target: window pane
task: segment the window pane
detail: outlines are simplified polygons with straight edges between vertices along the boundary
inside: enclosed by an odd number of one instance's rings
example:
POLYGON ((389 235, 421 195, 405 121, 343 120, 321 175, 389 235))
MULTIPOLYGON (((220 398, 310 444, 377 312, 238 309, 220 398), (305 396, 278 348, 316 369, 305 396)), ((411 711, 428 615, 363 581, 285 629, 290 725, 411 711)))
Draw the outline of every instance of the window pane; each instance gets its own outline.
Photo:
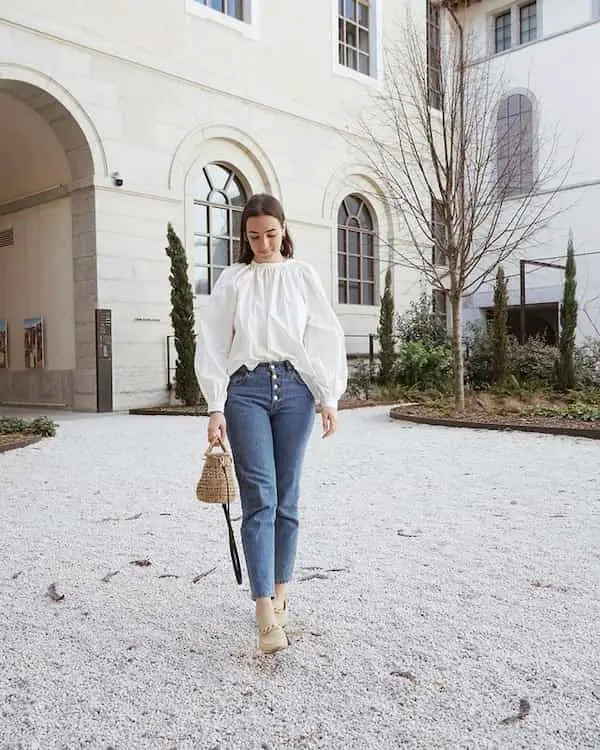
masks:
POLYGON ((370 27, 369 26, 369 11, 368 4, 359 2, 358 9, 358 19, 360 24, 366 28, 370 27))
POLYGON ((204 236, 194 236, 194 259, 196 264, 207 265, 208 263, 208 238, 204 236))
POLYGON ((345 200, 345 202, 349 216, 357 216, 359 213, 361 205, 361 201, 355 196, 349 195, 345 200))
POLYGON ((360 233, 355 231, 348 231, 348 252, 356 255, 360 255, 360 233))
POLYGON ((360 304, 360 282, 349 282, 349 304, 360 304))
POLYGON ((227 205, 228 201, 227 196, 221 191, 214 190, 209 193, 208 202, 215 204, 222 204, 227 205))
POLYGON ((356 19, 356 0, 346 0, 345 5, 345 14, 346 18, 352 19, 356 19))
POLYGON ((238 263, 241 251, 241 241, 236 239, 232 240, 232 263, 238 263))
POLYGON ((216 190, 220 190, 224 189, 230 174, 229 170, 220 165, 214 164, 208 164, 205 168, 211 187, 216 190))
POLYGON ((363 297, 362 302, 367 305, 375 305, 375 291, 374 284, 367 284, 363 283, 362 288, 363 293, 363 297))
POLYGON ((211 292, 221 274, 224 269, 222 268, 212 268, 211 271, 211 292))
POLYGON ((359 32, 359 50, 368 54, 369 50, 369 35, 368 31, 360 29, 359 32))
POLYGON ((359 215, 360 222, 362 227, 369 230, 373 229, 373 224, 370 212, 367 206, 363 202, 359 215))
POLYGON ((360 279, 360 259, 358 256, 348 255, 349 267, 349 278, 354 279, 360 279))
POLYGON ((338 251, 343 253, 347 252, 347 248, 346 233, 344 229, 338 229, 338 251))
POLYGON ((363 258, 362 263, 362 280, 374 281, 375 266, 374 259, 370 258, 363 258))
POLYGON ((228 0, 228 9, 227 11, 228 15, 243 21, 243 0, 228 0))
POLYGON ((231 225, 232 232, 232 236, 236 238, 241 238, 241 224, 242 212, 238 211, 232 211, 231 213, 232 227, 231 225))
POLYGON ((495 19, 495 51, 500 52, 509 49, 511 46, 511 28, 512 20, 511 11, 508 11, 499 15, 495 19))
POLYGON ((342 202, 338 212, 338 225, 345 226, 348 215, 346 207, 344 202, 342 202))
POLYGON ((338 299, 341 304, 347 304, 347 287, 345 281, 340 281, 338 284, 338 299))
POLYGON ((358 48, 357 30, 356 26, 352 23, 348 22, 345 29, 346 39, 345 38, 346 45, 356 48, 357 46, 358 48))
POLYGON ((368 56, 363 54, 359 54, 359 64, 358 68, 359 72, 365 75, 369 75, 370 71, 370 61, 368 56))
POLYGON ((190 187, 193 198, 204 201, 206 201, 210 192, 210 187, 205 175, 204 170, 201 170, 199 174, 195 175, 190 187))
POLYGON ((193 211, 193 231, 199 233, 208 233, 208 211, 207 207, 195 204, 193 211))
POLYGON ((345 23, 343 19, 344 18, 339 18, 338 21, 338 39, 340 43, 344 43, 345 41, 345 23))
POLYGON ((349 47, 346 47, 347 63, 347 67, 348 67, 354 70, 358 70, 357 51, 349 47))
POLYGON ((226 209, 211 208, 209 210, 209 219, 210 235, 227 236, 229 232, 228 229, 228 221, 229 211, 226 209))
POLYGON ((536 3, 534 2, 520 8, 520 41, 522 44, 537 39, 537 10, 536 3))
POLYGON ((209 294, 209 279, 208 268, 204 267, 198 267, 198 265, 195 269, 195 293, 199 295, 204 295, 209 294))
POLYGON ((511 116, 516 115, 520 113, 521 103, 521 95, 515 94, 517 95, 512 95, 508 97, 508 115, 511 116))
POLYGON ((245 192, 241 184, 237 178, 232 177, 228 183, 225 192, 231 204, 239 206, 243 206, 246 201, 245 198, 245 192))
POLYGON ((338 276, 341 278, 347 278, 347 256, 342 253, 338 253, 338 276))
POLYGON ((365 232, 361 233, 361 252, 363 256, 374 257, 374 239, 373 235, 365 232))
POLYGON ((344 44, 340 44, 339 47, 339 61, 340 65, 346 65, 345 48, 344 44))
POLYGON ((210 259, 211 265, 220 266, 225 266, 229 265, 229 240, 227 239, 215 238, 211 237, 210 242, 210 259))

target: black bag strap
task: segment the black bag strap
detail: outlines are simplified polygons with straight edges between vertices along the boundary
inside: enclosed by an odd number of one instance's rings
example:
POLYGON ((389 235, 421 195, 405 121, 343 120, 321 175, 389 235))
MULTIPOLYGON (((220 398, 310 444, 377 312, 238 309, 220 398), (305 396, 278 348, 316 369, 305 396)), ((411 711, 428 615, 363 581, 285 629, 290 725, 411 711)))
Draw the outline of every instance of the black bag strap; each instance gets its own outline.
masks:
POLYGON ((242 585, 242 572, 240 562, 230 515, 229 502, 230 491, 228 474, 223 468, 227 485, 228 502, 223 504, 222 505, 228 528, 229 544, 230 554, 236 579, 238 585, 242 585))

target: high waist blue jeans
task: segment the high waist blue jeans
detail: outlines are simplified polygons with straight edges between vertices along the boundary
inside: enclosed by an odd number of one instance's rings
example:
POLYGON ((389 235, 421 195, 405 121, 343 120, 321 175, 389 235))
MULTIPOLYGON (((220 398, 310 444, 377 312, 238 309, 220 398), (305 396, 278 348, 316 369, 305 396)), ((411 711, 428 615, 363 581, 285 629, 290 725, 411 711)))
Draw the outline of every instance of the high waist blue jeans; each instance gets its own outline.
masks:
POLYGON ((298 504, 302 466, 307 443, 314 421, 314 398, 294 368, 288 362, 260 363, 253 371, 242 367, 231 376, 225 408, 228 435, 232 451, 242 504, 242 524, 241 533, 252 598, 273 597, 275 583, 288 583, 293 575, 299 527, 298 504))

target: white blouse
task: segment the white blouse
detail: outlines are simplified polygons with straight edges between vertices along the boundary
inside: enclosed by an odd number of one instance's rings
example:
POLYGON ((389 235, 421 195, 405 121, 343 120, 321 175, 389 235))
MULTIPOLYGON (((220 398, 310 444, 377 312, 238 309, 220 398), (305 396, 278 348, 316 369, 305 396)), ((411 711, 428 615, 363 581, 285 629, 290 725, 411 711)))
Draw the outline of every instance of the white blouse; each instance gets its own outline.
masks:
POLYGON ((209 411, 223 411, 227 395, 229 376, 244 364, 251 371, 261 362, 289 361, 296 369, 317 401, 328 407, 335 407, 347 384, 347 365, 343 330, 327 298, 317 273, 308 263, 292 259, 279 262, 236 264, 224 270, 214 287, 207 307, 202 310, 196 345, 196 371, 200 387, 207 402, 209 411))

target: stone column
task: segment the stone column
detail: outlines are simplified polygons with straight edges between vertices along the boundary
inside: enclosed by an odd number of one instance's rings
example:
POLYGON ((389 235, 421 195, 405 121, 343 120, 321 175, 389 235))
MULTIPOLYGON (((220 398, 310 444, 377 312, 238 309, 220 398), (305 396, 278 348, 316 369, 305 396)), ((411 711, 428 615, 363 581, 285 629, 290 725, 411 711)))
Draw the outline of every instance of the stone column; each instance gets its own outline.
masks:
POLYGON ((75 360, 73 409, 96 412, 96 362, 95 339, 95 312, 98 297, 97 280, 96 233, 95 208, 95 192, 93 186, 74 192, 72 196, 74 283, 75 327, 75 360))

